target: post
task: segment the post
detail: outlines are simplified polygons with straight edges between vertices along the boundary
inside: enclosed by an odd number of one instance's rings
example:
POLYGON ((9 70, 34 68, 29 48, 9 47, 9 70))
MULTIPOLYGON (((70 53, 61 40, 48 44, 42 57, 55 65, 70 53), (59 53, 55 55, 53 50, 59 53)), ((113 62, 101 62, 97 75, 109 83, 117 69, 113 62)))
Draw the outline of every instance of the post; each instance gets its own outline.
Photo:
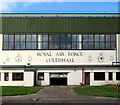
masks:
POLYGON ((84 68, 82 68, 82 82, 84 85, 84 68))

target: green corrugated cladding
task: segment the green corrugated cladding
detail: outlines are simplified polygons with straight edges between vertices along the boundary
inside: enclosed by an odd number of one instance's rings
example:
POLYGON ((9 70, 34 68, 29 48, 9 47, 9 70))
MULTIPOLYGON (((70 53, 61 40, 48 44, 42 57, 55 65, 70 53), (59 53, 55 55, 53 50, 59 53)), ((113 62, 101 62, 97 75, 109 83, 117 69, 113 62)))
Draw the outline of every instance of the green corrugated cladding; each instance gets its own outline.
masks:
POLYGON ((5 34, 112 34, 119 33, 119 31, 120 31, 118 26, 120 19, 120 18, 116 17, 3 17, 2 20, 2 33, 5 34))

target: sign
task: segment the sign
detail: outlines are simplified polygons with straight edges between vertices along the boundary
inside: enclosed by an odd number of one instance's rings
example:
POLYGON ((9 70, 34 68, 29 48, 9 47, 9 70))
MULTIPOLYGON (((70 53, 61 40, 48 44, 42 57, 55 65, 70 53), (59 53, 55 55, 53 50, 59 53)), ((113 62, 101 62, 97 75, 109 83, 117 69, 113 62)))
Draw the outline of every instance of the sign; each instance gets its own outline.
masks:
POLYGON ((59 62, 57 63, 62 62, 75 62, 75 61, 74 57, 78 57, 82 56, 82 52, 53 52, 55 53, 51 52, 39 52, 38 51, 37 56, 43 57, 47 57, 46 60, 46 62, 59 62))

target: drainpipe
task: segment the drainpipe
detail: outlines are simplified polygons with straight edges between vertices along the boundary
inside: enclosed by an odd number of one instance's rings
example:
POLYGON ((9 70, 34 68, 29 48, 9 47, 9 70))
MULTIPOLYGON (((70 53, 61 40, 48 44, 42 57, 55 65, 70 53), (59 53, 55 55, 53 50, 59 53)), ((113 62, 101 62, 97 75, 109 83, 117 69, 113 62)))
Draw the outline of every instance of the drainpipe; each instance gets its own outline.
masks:
POLYGON ((117 48, 115 48, 115 65, 117 65, 117 48))

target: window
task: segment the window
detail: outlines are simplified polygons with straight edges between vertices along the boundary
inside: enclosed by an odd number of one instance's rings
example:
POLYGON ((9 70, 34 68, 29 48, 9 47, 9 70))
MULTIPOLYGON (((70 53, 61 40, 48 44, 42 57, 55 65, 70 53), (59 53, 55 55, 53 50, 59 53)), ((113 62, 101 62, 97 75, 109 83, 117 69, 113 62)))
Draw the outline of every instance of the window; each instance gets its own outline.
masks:
POLYGON ((9 74, 8 73, 4 73, 4 81, 8 81, 9 79, 9 74))
POLYGON ((105 80, 105 72, 94 72, 94 80, 105 80))
POLYGON ((25 35, 20 35, 20 49, 25 49, 25 35))
POLYGON ((116 35, 92 35, 88 35, 66 34, 62 34, 56 35, 51 34, 47 35, 3 35, 3 49, 6 50, 38 50, 42 49, 46 50, 50 49, 61 50, 74 50, 78 49, 91 50, 89 49, 96 50, 114 50, 116 47, 116 35))
POLYGON ((38 80, 44 80, 44 73, 38 73, 38 80))
POLYGON ((116 80, 120 80, 120 72, 116 72, 116 80))
POLYGON ((109 80, 113 80, 112 72, 107 73, 109 74, 109 80))
POLYGON ((23 73, 12 73, 12 80, 15 81, 23 81, 23 73))

